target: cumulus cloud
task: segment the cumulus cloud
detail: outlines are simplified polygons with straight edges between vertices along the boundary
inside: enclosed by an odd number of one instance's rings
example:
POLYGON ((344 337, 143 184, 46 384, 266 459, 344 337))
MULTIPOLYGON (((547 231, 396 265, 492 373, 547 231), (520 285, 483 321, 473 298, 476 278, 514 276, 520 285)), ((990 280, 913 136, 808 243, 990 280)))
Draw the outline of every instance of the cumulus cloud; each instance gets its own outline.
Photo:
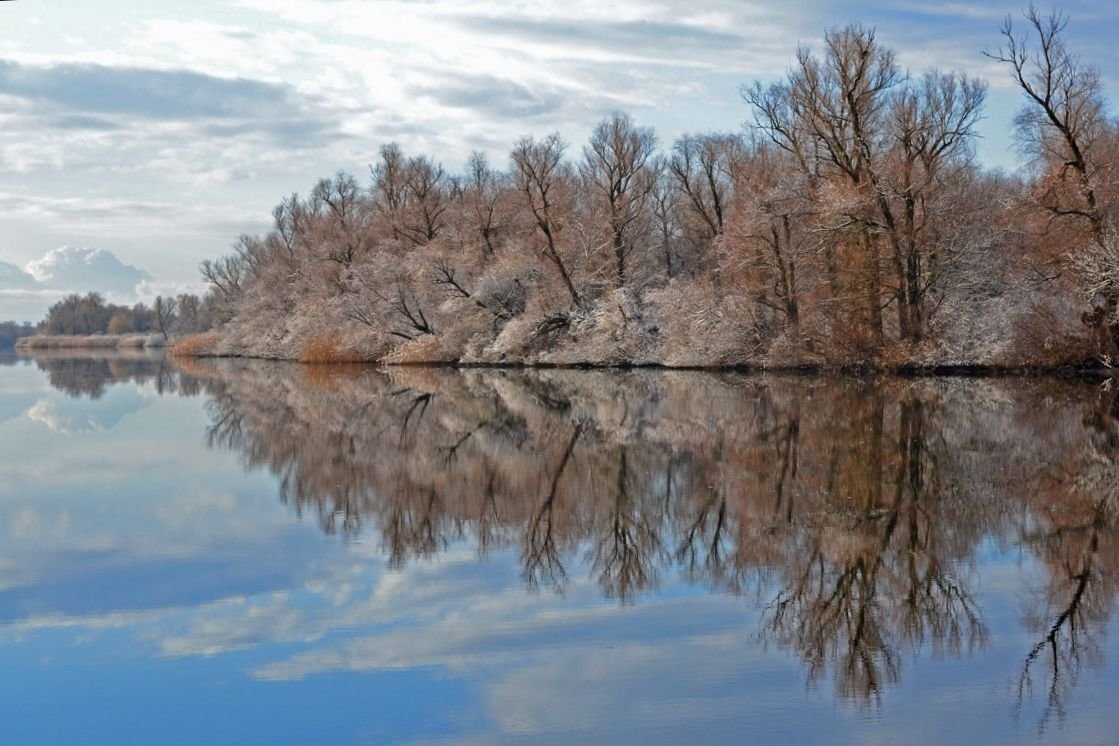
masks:
POLYGON ((99 292, 112 302, 130 304, 139 301, 149 302, 159 295, 175 295, 182 293, 205 293, 205 283, 157 280, 146 271, 122 261, 110 251, 98 248, 63 246, 48 251, 40 258, 30 261, 22 268, 12 264, 0 262, 0 319, 39 320, 48 307, 70 293, 99 292))
POLYGON ((101 432, 112 429, 126 416, 142 409, 147 403, 133 390, 128 395, 115 397, 111 400, 83 401, 54 397, 40 399, 27 410, 26 415, 30 420, 42 424, 55 433, 61 435, 71 435, 81 433, 101 432))
POLYGON ((136 267, 124 263, 109 251, 84 247, 63 246, 49 251, 41 258, 27 264, 24 270, 44 288, 62 290, 93 290, 109 293, 134 293, 138 283, 152 279, 150 274, 136 267))
POLYGON ((0 292, 7 290, 17 290, 21 291, 38 289, 40 286, 36 278, 19 267, 15 265, 3 262, 0 262, 0 292))

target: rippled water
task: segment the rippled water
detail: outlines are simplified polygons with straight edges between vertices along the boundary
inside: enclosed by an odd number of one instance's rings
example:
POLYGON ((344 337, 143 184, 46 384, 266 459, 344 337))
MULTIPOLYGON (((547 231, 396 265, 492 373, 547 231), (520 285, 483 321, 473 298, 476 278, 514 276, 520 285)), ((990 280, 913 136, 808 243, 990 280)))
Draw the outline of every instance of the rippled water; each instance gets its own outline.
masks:
POLYGON ((1119 403, 1101 382, 1042 379, 860 380, 670 372, 376 370, 225 361, 174 363, 150 355, 86 356, 71 354, 0 360, 0 741, 21 744, 682 743, 1116 743, 1119 739, 1119 653, 1114 622, 1119 565, 1119 403))

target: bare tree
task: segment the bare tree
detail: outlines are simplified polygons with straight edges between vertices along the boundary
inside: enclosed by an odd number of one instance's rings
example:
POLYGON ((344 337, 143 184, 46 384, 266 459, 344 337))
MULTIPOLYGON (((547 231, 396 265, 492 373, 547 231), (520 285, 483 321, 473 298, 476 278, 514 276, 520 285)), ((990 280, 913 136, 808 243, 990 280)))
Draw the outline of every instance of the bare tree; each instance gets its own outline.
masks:
POLYGON ((401 227, 408 239, 415 245, 420 245, 435 239, 444 227, 444 216, 448 206, 447 189, 448 180, 442 166, 423 156, 418 156, 408 160, 405 172, 405 181, 407 209, 404 214, 401 227))
POLYGON ((560 253, 557 235, 560 229, 557 200, 557 193, 566 174, 563 159, 565 144, 556 132, 542 139, 538 140, 530 136, 521 139, 514 148, 511 156, 519 191, 523 194, 536 226, 545 239, 544 255, 554 265, 574 305, 584 310, 584 303, 574 285, 569 270, 560 253))
POLYGON ((657 174, 651 194, 652 211, 661 255, 664 261, 665 273, 668 278, 673 277, 677 268, 674 262, 675 247, 679 233, 679 226, 676 214, 678 195, 673 176, 667 167, 667 162, 659 157, 653 167, 657 174))
POLYGON ((656 183, 657 175, 652 167, 656 140, 652 128, 637 127, 627 114, 616 113, 598 124, 592 134, 589 144, 584 149, 584 159, 581 170, 584 178, 605 205, 615 263, 616 281, 619 288, 626 284, 626 261, 633 248, 633 234, 636 223, 646 216, 646 207, 656 183))
POLYGON ((406 171, 407 165, 402 151, 397 143, 391 143, 380 148, 380 162, 371 169, 376 208, 378 213, 384 218, 388 225, 393 239, 401 239, 401 223, 407 198, 407 178, 406 171))
MULTIPOLYGON (((1086 256, 1074 257, 1074 266, 1088 269, 1107 262, 1107 234, 1109 227, 1100 193, 1102 182, 1109 174, 1109 162, 1100 155, 1101 146, 1115 128, 1106 116, 1102 86, 1097 70, 1083 65, 1066 46, 1063 35, 1069 18, 1058 11, 1044 16, 1032 4, 1024 13, 1028 31, 1018 36, 1009 15, 1002 25, 1003 47, 986 55, 1008 66, 1026 101, 1016 120, 1020 141, 1035 154, 1044 172, 1033 190, 1037 204, 1051 215, 1051 220, 1068 219, 1084 225, 1088 229, 1089 245, 1079 249, 1086 256)), ((1119 285, 1090 270, 1083 278, 1089 294, 1101 296, 1095 313, 1084 316, 1105 337, 1109 354, 1119 353, 1119 285)))
MULTIPOLYGON (((872 190, 871 205, 890 212, 885 197, 876 187, 873 163, 881 147, 881 134, 890 93, 902 79, 894 53, 878 44, 873 30, 852 25, 825 33, 825 49, 823 58, 814 55, 805 46, 798 50, 796 64, 787 81, 770 89, 770 96, 788 96, 788 105, 784 108, 753 104, 769 117, 770 112, 791 113, 795 119, 787 124, 780 118, 770 121, 769 135, 791 153, 802 153, 810 146, 813 159, 810 166, 817 172, 832 173, 854 191, 872 190)), ((884 335, 878 245, 874 234, 880 224, 861 199, 839 205, 843 225, 856 227, 857 243, 864 257, 861 288, 866 310, 866 320, 876 345, 881 345, 884 335)), ((892 215, 882 218, 887 224, 893 221, 892 215)))
POLYGON ((903 339, 920 339, 924 334, 932 310, 927 302, 929 291, 937 287, 942 271, 960 247, 945 247, 939 252, 930 234, 934 232, 938 210, 953 212, 967 209, 951 186, 960 172, 967 172, 970 167, 970 147, 985 97, 986 85, 978 79, 931 70, 916 83, 904 86, 892 100, 888 136, 891 155, 883 166, 874 166, 883 174, 878 181, 888 200, 880 209, 891 239, 899 333, 903 339), (946 194, 949 200, 937 200, 946 194))
POLYGON ((227 300, 234 300, 241 294, 244 275, 244 264, 237 255, 227 255, 215 260, 204 260, 200 266, 201 275, 209 283, 227 300))
POLYGON ((504 175, 490 167, 488 161, 483 153, 475 151, 470 158, 466 183, 464 189, 464 197, 473 215, 475 228, 482 238, 484 251, 487 256, 492 256, 495 251, 495 242, 504 227, 499 207, 504 191, 503 187, 504 175))
POLYGON ((295 260, 297 249, 308 240, 308 215, 305 207, 297 194, 293 193, 288 197, 283 199, 273 210, 274 238, 282 247, 289 262, 295 260))
POLYGON ((687 135, 676 142, 668 165, 690 213, 700 225, 702 239, 711 240, 722 234, 730 202, 740 141, 736 135, 717 135, 695 136, 687 135))
POLYGON ((201 299, 192 294, 185 293, 177 295, 176 300, 180 330, 186 332, 200 331, 203 326, 203 312, 201 299))
POLYGON ((1028 101, 1016 120, 1022 140, 1037 147, 1040 157, 1052 165, 1059 165, 1056 181, 1072 180, 1076 187, 1071 194, 1065 191, 1044 194, 1040 203, 1056 215, 1080 218, 1087 221, 1094 240, 1102 246, 1104 223, 1097 198, 1095 182, 1101 164, 1093 163, 1093 151, 1106 125, 1102 91, 1098 72, 1081 64, 1065 45, 1062 35, 1068 23, 1068 17, 1058 12, 1043 16, 1032 4, 1024 13, 1029 28, 1025 36, 1016 35, 1011 17, 1007 17, 1001 29, 1006 43, 995 52, 986 55, 1010 67, 1014 79, 1028 101))
POLYGON ((320 206, 321 215, 326 218, 324 242, 326 246, 326 259, 348 268, 365 251, 369 238, 368 209, 357 181, 349 174, 340 171, 333 179, 321 179, 312 192, 313 203, 320 206))
MULTIPOLYGON (((970 169, 971 143, 985 96, 985 84, 974 78, 931 70, 916 80, 902 75, 892 51, 879 45, 873 31, 856 25, 827 32, 822 58, 801 47, 794 70, 784 82, 767 87, 757 84, 743 90, 743 98, 752 106, 754 127, 785 152, 814 185, 809 191, 829 194, 836 242, 851 238, 864 256, 854 289, 865 298, 865 317, 874 338, 880 345, 884 334, 882 310, 892 302, 896 307, 898 337, 917 341, 925 335, 932 310, 928 298, 937 288, 944 266, 952 260, 952 249, 936 243, 937 210, 961 209, 947 198, 956 174, 970 169), (893 270, 892 288, 883 277, 882 261, 893 270)), ((834 294, 839 294, 835 245, 826 251, 834 294)))
POLYGON ((169 339, 169 334, 173 329, 176 320, 177 306, 177 302, 174 298, 157 296, 153 304, 153 308, 157 329, 166 341, 169 339))

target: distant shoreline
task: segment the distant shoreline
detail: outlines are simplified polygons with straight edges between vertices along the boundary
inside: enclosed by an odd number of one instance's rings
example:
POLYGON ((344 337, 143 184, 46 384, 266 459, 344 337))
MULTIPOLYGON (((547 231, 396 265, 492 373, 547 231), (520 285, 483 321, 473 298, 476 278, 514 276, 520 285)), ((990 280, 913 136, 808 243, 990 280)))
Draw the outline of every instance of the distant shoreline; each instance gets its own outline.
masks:
POLYGON ((106 334, 102 335, 35 335, 19 338, 13 348, 18 351, 48 349, 116 349, 161 348, 167 346, 167 342, 160 334, 123 334, 115 335, 106 334))

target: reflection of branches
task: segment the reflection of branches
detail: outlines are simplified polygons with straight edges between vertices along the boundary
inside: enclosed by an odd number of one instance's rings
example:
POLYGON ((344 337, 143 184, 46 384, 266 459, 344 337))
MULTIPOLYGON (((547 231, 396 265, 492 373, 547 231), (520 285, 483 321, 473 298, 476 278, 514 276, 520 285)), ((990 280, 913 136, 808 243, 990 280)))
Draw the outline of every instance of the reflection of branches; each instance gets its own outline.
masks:
POLYGON ((498 511, 495 485, 497 473, 492 464, 486 463, 486 479, 483 502, 476 519, 475 530, 479 556, 483 557, 487 555, 491 547, 496 544, 502 522, 498 511))
MULTIPOLYGON (((930 638, 935 648, 952 654, 983 644, 987 631, 972 593, 953 575, 946 533, 954 523, 940 503, 956 491, 940 486, 937 461, 925 432, 928 414, 920 400, 902 400, 899 409, 896 456, 891 463, 885 460, 883 409, 871 407, 870 439, 855 445, 851 460, 858 469, 852 472, 866 481, 853 482, 869 497, 861 507, 836 516, 805 521, 792 536, 812 528, 810 543, 792 546, 794 572, 767 610, 766 634, 797 651, 808 664, 810 681, 815 679, 830 662, 835 665, 836 691, 863 704, 879 704, 884 686, 900 678, 900 644, 906 642, 917 648, 930 638), (886 497, 881 489, 892 470, 893 499, 886 497)), ((830 481, 838 478, 844 456, 835 454, 828 469, 830 481)), ((777 482, 781 486, 785 469, 781 468, 777 482)))
POLYGON ((522 553, 523 576, 530 587, 540 587, 541 581, 561 589, 566 580, 566 573, 556 543, 554 513, 560 480, 570 460, 577 442, 582 432, 584 425, 580 422, 575 428, 551 479, 549 492, 531 518, 525 535, 522 553))
POLYGON ((449 466, 457 459, 460 448, 473 436, 477 428, 466 432, 457 440, 452 445, 442 448, 444 465, 449 466))
POLYGON ((1046 701, 1039 723, 1039 730, 1044 731, 1053 716, 1062 722, 1065 715, 1064 698, 1077 682, 1086 650, 1098 655, 1098 647, 1092 636, 1092 622, 1106 622, 1115 592, 1103 591, 1101 572, 1097 567, 1100 533, 1109 523, 1104 501, 1095 505, 1088 521, 1080 525, 1057 527, 1045 536, 1035 538, 1066 572, 1064 580, 1054 579, 1068 588, 1063 603, 1051 618, 1041 638, 1031 649, 1025 658, 1017 686, 1016 716, 1020 714, 1026 699, 1033 691, 1035 665, 1047 652, 1048 664, 1044 673, 1047 678, 1046 701))
MULTIPOLYGON (((416 418, 415 423, 412 423, 413 434, 422 421, 434 395, 430 393, 418 393, 413 399, 404 413, 400 423, 400 444, 403 445, 407 442, 409 433, 409 426, 414 415, 416 418)), ((409 393, 406 391, 394 392, 394 396, 409 393)))
POLYGON ((402 568, 408 556, 430 557, 448 545, 447 539, 440 534, 439 521, 443 513, 437 494, 434 490, 430 490, 425 497, 418 500, 421 509, 417 512, 402 507, 418 501, 404 498, 401 505, 393 505, 382 524, 382 533, 387 537, 388 558, 389 566, 396 569, 402 568))
MULTIPOLYGON (((978 407, 975 383, 789 381, 777 379, 743 385, 741 379, 638 373, 625 376, 589 371, 492 372, 407 369, 340 379, 308 390, 285 374, 263 367, 214 387, 210 410, 210 443, 239 452, 247 464, 266 466, 280 478, 281 496, 298 511, 317 512, 325 529, 349 534, 373 526, 392 565, 433 556, 461 537, 470 537, 480 554, 515 545, 526 586, 563 588, 573 567, 583 567, 604 593, 626 604, 673 570, 729 593, 756 592, 774 600, 764 611, 762 636, 801 658, 811 680, 834 678, 837 693, 863 705, 880 702, 908 652, 967 654, 986 642, 983 614, 964 569, 984 537, 1008 537, 1016 520, 1005 485, 1009 459, 1030 459, 1018 482, 1036 481, 1038 452, 1051 462, 1080 453, 1058 499, 1107 485, 1112 463, 1099 453, 1085 466, 1081 417, 1061 414, 1060 428, 1045 422, 1049 440, 1005 426, 1006 408, 1038 409, 1031 403, 978 407), (814 406, 800 404, 809 385, 814 406)), ((1037 541, 1056 577, 1076 577, 1084 568, 1070 560, 1095 521, 1101 549, 1080 607, 1104 609, 1112 547, 1110 514, 1086 520, 1083 502, 1051 506, 1054 526, 1037 541)), ((1032 656, 1028 672, 1038 679, 1052 641, 1032 656)), ((1058 648, 1072 626, 1082 642, 1082 624, 1069 620, 1059 630, 1058 648)), ((1017 395, 1019 383, 994 382, 1017 395)), ((1024 514, 1042 526, 1041 510, 1024 514)), ((1061 586, 1056 607, 1072 592, 1061 586)))
POLYGON ((216 395, 207 403, 206 407, 211 419, 206 438, 208 446, 212 448, 219 447, 228 450, 241 450, 245 440, 244 413, 235 404, 229 395, 216 395))
POLYGON ((50 385, 70 397, 77 398, 86 396, 93 400, 101 398, 110 384, 133 381, 140 384, 154 379, 158 392, 177 390, 177 379, 180 374, 164 364, 162 357, 136 353, 134 357, 128 354, 109 351, 92 354, 84 350, 59 352, 36 352, 34 360, 37 367, 48 373, 50 385))
POLYGON ((627 450, 624 446, 620 449, 613 507, 609 529, 599 539, 594 551, 593 566, 599 570, 600 585, 606 597, 619 599, 624 602, 631 602, 635 594, 649 587, 655 577, 655 565, 661 545, 657 521, 635 501, 628 480, 627 450))
POLYGON ((883 611, 877 598, 881 558, 869 559, 859 557, 832 573, 821 552, 816 552, 807 564, 798 585, 779 594, 770 607, 769 630, 780 641, 798 650, 808 666, 808 679, 814 682, 830 660, 836 661, 837 692, 862 703, 879 704, 883 684, 896 683, 900 674, 900 659, 884 634, 883 611))
POLYGON ((686 528, 676 551, 677 560, 686 564, 689 574, 693 576, 697 575, 700 567, 718 576, 725 565, 725 554, 724 545, 727 520, 727 502, 725 496, 709 491, 709 496, 696 513, 695 518, 686 528), (699 559, 701 552, 704 560, 700 564, 699 559))

